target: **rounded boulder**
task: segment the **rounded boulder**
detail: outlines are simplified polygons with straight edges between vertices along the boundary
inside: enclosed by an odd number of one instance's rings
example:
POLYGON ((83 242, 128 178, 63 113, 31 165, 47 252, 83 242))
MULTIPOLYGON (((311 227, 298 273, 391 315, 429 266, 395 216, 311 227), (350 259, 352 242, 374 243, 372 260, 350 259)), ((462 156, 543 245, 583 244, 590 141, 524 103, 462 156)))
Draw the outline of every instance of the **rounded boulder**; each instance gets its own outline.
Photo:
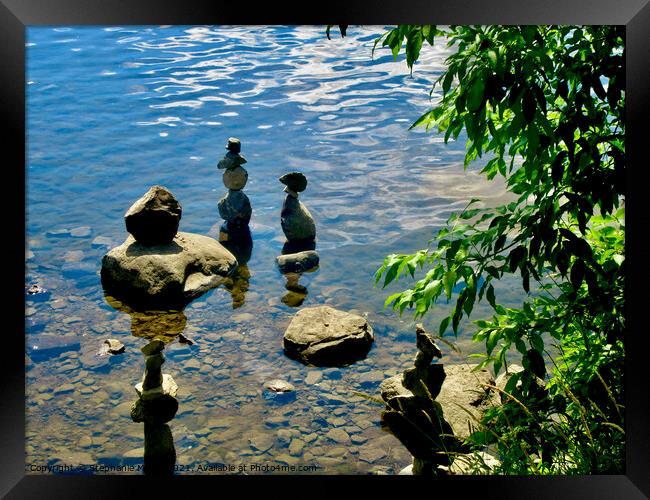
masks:
POLYGON ((284 334, 283 345, 285 352, 288 356, 307 364, 318 366, 337 366, 349 364, 365 357, 371 347, 374 338, 373 329, 363 317, 327 306, 317 306, 303 309, 296 313, 284 334))

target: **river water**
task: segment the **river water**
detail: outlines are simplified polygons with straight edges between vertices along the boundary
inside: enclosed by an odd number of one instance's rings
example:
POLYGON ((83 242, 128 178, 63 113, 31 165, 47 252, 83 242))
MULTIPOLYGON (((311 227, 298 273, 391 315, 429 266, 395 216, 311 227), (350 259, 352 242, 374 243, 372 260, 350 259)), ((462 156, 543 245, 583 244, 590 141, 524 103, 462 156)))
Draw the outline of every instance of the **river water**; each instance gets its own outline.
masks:
MULTIPOLYGON (((266 473, 253 465, 307 467, 296 473, 344 474, 395 473, 410 463, 410 456, 398 440, 379 427, 382 405, 358 395, 377 396, 380 381, 409 367, 415 354, 414 322, 408 312, 401 318, 383 307, 384 299, 400 287, 373 288, 373 273, 388 253, 408 253, 422 248, 450 214, 478 196, 491 206, 503 199, 503 186, 481 180, 475 167, 463 172, 464 138, 446 145, 438 134, 407 129, 439 96, 435 91, 430 99, 431 82, 441 73, 448 50, 442 44, 424 49, 411 77, 402 56, 396 62, 388 49, 371 50, 383 27, 350 27, 347 37, 326 39, 324 27, 83 26, 27 28, 27 183, 26 287, 38 283, 46 292, 26 297, 26 472, 47 473, 63 465, 80 466, 71 473, 107 473, 105 468, 133 466, 135 475, 143 461, 143 425, 131 421, 130 408, 145 364, 140 349, 153 336, 166 339, 164 373, 170 373, 179 385, 177 416, 170 422, 179 473, 225 473, 218 467, 233 466, 237 472, 266 473), (217 237, 221 221, 215 204, 226 191, 216 165, 230 136, 240 138, 249 176, 245 191, 251 200, 253 247, 250 260, 229 287, 219 287, 196 299, 181 313, 135 313, 104 295, 99 276, 102 256, 127 238, 123 217, 130 205, 155 184, 166 186, 183 205, 180 230, 217 237), (376 342, 365 360, 340 368, 307 367, 283 355, 282 334, 298 308, 323 304, 363 314, 374 328, 376 342), (293 169, 303 171, 310 183, 301 198, 316 220, 320 269, 300 278, 309 291, 301 305, 287 299, 284 279, 274 264, 284 242, 279 216, 284 194, 277 178, 293 169), (295 385, 295 400, 269 400, 262 384, 275 377, 295 385), (96 355, 106 337, 119 339, 127 348, 117 356, 96 355), (178 342, 180 332, 194 344, 178 342)), ((443 363, 463 362, 467 353, 480 352, 462 328, 457 343, 463 355, 446 350, 443 363)), ((444 303, 423 321, 434 331, 449 309, 444 303)), ((476 317, 489 313, 479 304, 476 317)))

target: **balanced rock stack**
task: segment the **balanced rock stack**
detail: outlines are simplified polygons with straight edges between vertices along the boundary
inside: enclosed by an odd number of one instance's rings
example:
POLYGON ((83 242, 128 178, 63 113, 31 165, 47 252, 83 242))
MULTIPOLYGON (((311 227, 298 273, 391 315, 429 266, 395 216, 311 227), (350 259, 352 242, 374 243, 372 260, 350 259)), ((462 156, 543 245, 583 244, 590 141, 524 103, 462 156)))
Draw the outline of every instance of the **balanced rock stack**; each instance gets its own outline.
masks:
POLYGON ((306 288, 298 283, 299 277, 305 272, 315 271, 319 265, 319 256, 315 249, 315 240, 316 232, 314 219, 307 208, 298 200, 299 194, 307 188, 307 180, 303 173, 295 171, 283 175, 279 179, 285 186, 286 197, 282 207, 281 216, 281 227, 287 239, 283 247, 282 253, 276 260, 278 267, 287 279, 286 287, 289 292, 283 297, 283 302, 294 307, 301 305, 307 293, 306 288))
POLYGON ((252 213, 250 201, 246 194, 242 191, 248 181, 248 172, 241 166, 248 161, 240 154, 241 148, 241 141, 236 138, 229 138, 226 148, 228 152, 218 164, 218 169, 225 169, 222 179, 228 192, 218 203, 219 214, 225 221, 220 232, 220 241, 226 241, 237 238, 237 234, 242 232, 247 233, 249 223, 252 213))
POLYGON ((144 475, 173 475, 176 455, 171 428, 166 424, 175 417, 179 407, 178 400, 175 398, 178 388, 171 375, 162 373, 161 367, 164 362, 164 357, 162 353, 165 343, 159 340, 153 340, 141 349, 145 357, 145 371, 141 382, 134 387, 139 397, 131 408, 131 419, 135 422, 144 424, 144 475))
POLYGON ((289 242, 309 242, 314 240, 316 235, 315 223, 313 218, 303 203, 298 200, 299 193, 305 190, 307 186, 307 178, 300 172, 290 172, 278 178, 285 186, 284 191, 287 195, 283 204, 281 214, 281 226, 286 237, 289 242))
POLYGON ((381 397, 388 404, 382 415, 382 423, 397 437, 413 456, 412 474, 433 475, 443 473, 452 463, 454 455, 468 451, 462 442, 469 436, 472 427, 495 402, 495 393, 488 388, 495 384, 487 370, 476 370, 476 365, 453 365, 445 367, 441 364, 431 364, 434 358, 441 358, 442 354, 431 334, 426 332, 422 324, 417 324, 416 329, 416 346, 418 350, 414 360, 414 366, 401 374, 384 380, 380 385, 381 397))
POLYGON ((414 457, 413 472, 417 474, 435 474, 439 466, 448 466, 451 460, 442 451, 457 451, 459 442, 453 437, 452 428, 444 418, 441 404, 436 400, 446 376, 442 364, 431 364, 434 357, 441 357, 441 352, 431 337, 419 324, 416 329, 418 351, 414 361, 414 367, 406 370, 400 375, 386 379, 380 384, 381 396, 387 406, 381 417, 382 422, 402 443, 414 457))
POLYGON ((131 408, 131 418, 136 422, 158 423, 159 424, 168 422, 174 417, 178 408, 178 402, 175 398, 178 387, 171 375, 162 373, 161 367, 165 360, 162 353, 165 343, 159 340, 155 340, 145 345, 141 350, 145 357, 145 369, 142 381, 134 387, 139 398, 131 408))
POLYGON ((146 308, 182 305, 208 290, 222 283, 224 278, 233 272, 237 264, 236 258, 215 239, 194 233, 178 232, 182 211, 180 204, 168 189, 161 186, 153 186, 126 211, 125 218, 126 228, 130 234, 123 244, 109 251, 102 259, 101 277, 104 288, 110 294, 136 308, 146 308))

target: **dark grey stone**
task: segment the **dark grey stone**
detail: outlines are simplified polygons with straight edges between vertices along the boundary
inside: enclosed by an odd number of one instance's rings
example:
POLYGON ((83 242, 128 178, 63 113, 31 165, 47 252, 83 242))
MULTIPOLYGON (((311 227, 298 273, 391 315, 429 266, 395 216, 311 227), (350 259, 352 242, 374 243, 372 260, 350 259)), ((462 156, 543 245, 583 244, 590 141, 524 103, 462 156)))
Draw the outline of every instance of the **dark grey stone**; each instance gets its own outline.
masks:
POLYGON ((230 226, 236 227, 240 227, 248 224, 252 214, 252 208, 249 199, 246 194, 241 191, 236 191, 230 190, 218 203, 218 208, 221 218, 228 222, 230 226))
POLYGON ((285 199, 281 212, 281 227, 288 241, 313 240, 316 235, 315 223, 311 214, 303 204, 296 198, 289 195, 285 199))
POLYGON ((148 246, 171 243, 178 231, 179 224, 182 214, 182 207, 169 190, 162 186, 153 186, 129 208, 124 216, 127 230, 135 239, 138 243, 148 246))
POLYGON ((277 256, 276 261, 281 272, 284 273, 298 273, 307 272, 316 269, 319 264, 319 256, 317 252, 313 250, 291 254, 277 256))
POLYGON ((278 179, 284 184, 291 190, 297 193, 301 192, 305 190, 307 186, 307 180, 304 174, 296 171, 285 174, 278 179))

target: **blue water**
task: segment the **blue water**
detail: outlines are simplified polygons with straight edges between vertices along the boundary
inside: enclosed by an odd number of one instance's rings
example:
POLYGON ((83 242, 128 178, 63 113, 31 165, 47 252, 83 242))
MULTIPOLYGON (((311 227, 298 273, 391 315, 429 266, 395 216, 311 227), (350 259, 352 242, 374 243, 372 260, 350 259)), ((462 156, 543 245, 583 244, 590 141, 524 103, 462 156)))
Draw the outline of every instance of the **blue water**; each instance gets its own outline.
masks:
MULTIPOLYGON (((164 368, 179 384, 180 411, 171 423, 179 465, 187 466, 210 463, 318 464, 322 474, 396 472, 411 460, 399 441, 379 428, 381 406, 354 395, 355 390, 376 396, 379 380, 407 368, 414 356, 414 321, 381 308, 390 290, 373 289, 372 275, 386 254, 420 250, 450 215, 476 196, 493 206, 503 198, 503 186, 484 182, 473 167, 463 172, 464 137, 445 145, 440 135, 407 128, 440 97, 430 86, 444 68, 445 45, 424 49, 411 77, 401 56, 396 62, 388 49, 371 49, 382 27, 352 27, 345 38, 326 39, 324 27, 85 26, 81 27, 30 27, 27 31, 27 285, 39 283, 48 295, 28 297, 26 313, 27 395, 27 463, 141 464, 142 425, 131 422, 128 411, 143 370, 142 337, 180 330, 196 344, 168 343, 164 368), (125 240, 124 212, 155 183, 167 187, 183 205, 180 230, 216 236, 221 223, 215 203, 226 191, 216 166, 231 135, 240 138, 249 176, 245 191, 252 203, 253 254, 247 266, 244 304, 234 309, 231 294, 222 286, 195 300, 182 314, 143 317, 115 307, 105 299, 99 278, 102 255, 125 240), (324 304, 365 314, 375 329, 376 342, 367 359, 341 369, 308 368, 283 356, 281 336, 296 308, 282 302, 285 281, 274 264, 284 241, 278 218, 284 195, 278 177, 291 170, 302 170, 310 183, 301 198, 316 220, 321 269, 300 279, 309 292, 301 307, 324 304), (297 387, 296 400, 278 405, 263 396, 263 382, 273 377, 288 380, 297 387), (94 355, 109 335, 127 345, 125 354, 108 359, 94 355), (341 445, 326 437, 331 427, 343 427, 353 441, 341 445), (279 429, 289 429, 296 446, 276 437, 279 429)), ((444 307, 424 321, 433 329, 445 314, 444 307)), ((462 334, 459 343, 466 353, 478 349, 462 334)))

